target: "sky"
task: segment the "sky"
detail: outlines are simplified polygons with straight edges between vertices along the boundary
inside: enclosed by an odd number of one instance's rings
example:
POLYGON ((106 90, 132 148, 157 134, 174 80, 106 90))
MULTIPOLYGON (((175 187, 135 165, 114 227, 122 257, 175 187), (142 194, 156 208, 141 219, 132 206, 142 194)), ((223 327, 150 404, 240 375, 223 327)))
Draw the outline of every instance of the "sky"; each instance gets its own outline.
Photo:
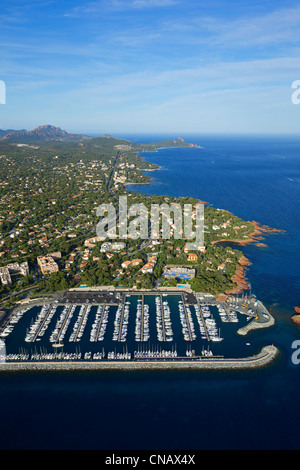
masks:
POLYGON ((159 133, 236 134, 300 134, 300 106, 292 102, 292 83, 300 78, 300 1, 278 0, 96 0, 92 1, 72 0, 3 0, 0 15, 0 80, 6 85, 6 104, 0 104, 0 129, 32 129, 40 125, 52 124, 70 132, 93 134, 159 133))

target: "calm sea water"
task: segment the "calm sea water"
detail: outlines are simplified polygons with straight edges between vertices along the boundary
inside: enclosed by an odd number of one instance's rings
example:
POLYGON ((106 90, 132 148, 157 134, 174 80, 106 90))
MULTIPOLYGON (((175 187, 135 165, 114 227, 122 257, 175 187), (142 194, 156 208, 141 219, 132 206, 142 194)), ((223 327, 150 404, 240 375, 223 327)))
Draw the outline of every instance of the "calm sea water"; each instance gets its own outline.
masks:
MULTIPOLYGON (((254 293, 270 308, 277 320, 276 326, 268 330, 250 334, 249 341, 258 345, 275 343, 280 349, 281 355, 278 361, 269 368, 248 372, 211 373, 205 372, 162 372, 125 373, 121 372, 4 374, 0 376, 0 389, 2 429, 0 448, 5 449, 101 449, 111 450, 138 449, 153 450, 224 449, 296 449, 300 447, 298 425, 300 417, 300 366, 293 365, 291 360, 293 340, 300 340, 300 332, 291 321, 294 306, 300 304, 299 256, 300 236, 299 202, 300 198, 300 138, 237 138, 182 136, 188 141, 202 145, 204 149, 165 149, 155 153, 145 154, 146 158, 163 167, 160 171, 150 174, 154 182, 149 186, 132 188, 145 194, 159 194, 193 196, 206 201, 213 206, 226 209, 247 220, 254 220, 286 231, 266 237, 267 248, 246 247, 242 250, 253 263, 247 272, 254 293)), ((159 141, 163 136, 124 136, 140 142, 159 141)))

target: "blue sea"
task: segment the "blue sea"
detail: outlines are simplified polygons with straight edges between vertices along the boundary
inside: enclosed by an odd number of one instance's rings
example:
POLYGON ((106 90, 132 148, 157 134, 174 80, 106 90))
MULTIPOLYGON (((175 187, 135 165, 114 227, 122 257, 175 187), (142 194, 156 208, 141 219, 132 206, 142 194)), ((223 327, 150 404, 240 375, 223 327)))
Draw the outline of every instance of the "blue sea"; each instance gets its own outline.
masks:
POLYGON ((249 341, 258 346, 274 343, 280 350, 280 358, 271 366, 261 370, 237 372, 151 372, 25 373, 4 374, 0 376, 0 390, 2 430, 0 444, 1 449, 93 449, 116 450, 191 450, 214 449, 300 449, 298 422, 300 418, 300 367, 292 363, 292 343, 300 338, 300 330, 291 322, 294 306, 300 305, 300 211, 300 137, 182 136, 127 136, 121 136, 141 143, 181 137, 204 148, 164 149, 154 153, 142 154, 145 158, 161 167, 160 171, 148 173, 152 179, 151 185, 131 187, 129 189, 149 195, 192 196, 205 201, 214 207, 226 209, 246 220, 253 220, 284 231, 265 237, 266 247, 248 246, 241 248, 252 264, 246 271, 253 292, 270 310, 276 319, 276 327, 250 334, 249 341))

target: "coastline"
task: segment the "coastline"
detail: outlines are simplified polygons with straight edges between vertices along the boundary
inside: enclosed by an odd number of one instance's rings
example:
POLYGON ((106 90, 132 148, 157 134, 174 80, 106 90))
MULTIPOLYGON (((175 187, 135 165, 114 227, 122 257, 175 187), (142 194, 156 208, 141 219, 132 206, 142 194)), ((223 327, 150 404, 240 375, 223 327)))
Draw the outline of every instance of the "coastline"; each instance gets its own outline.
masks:
POLYGON ((135 152, 136 154, 145 153, 155 153, 159 151, 159 150, 170 149, 175 149, 188 148, 192 148, 203 149, 205 148, 196 144, 186 144, 188 145, 174 146, 156 147, 154 149, 148 150, 141 150, 137 152, 135 152))
POLYGON ((275 233, 282 233, 285 231, 279 229, 271 228, 265 225, 261 225, 259 222, 254 221, 250 222, 253 224, 255 229, 250 235, 249 239, 222 239, 211 242, 213 246, 219 243, 229 243, 236 244, 241 246, 245 246, 251 244, 256 244, 257 246, 261 246, 265 247, 268 246, 260 241, 265 238, 260 235, 264 234, 267 235, 275 233))
MULTIPOLYGON (((250 222, 254 225, 254 231, 251 233, 249 238, 245 240, 243 239, 225 239, 214 241, 213 240, 212 245, 216 245, 220 243, 226 243, 235 244, 241 246, 246 246, 251 244, 255 244, 256 246, 264 248, 268 246, 264 243, 261 243, 260 239, 261 240, 265 238, 261 236, 263 234, 268 235, 270 234, 284 232, 284 230, 277 229, 269 227, 265 225, 260 225, 260 223, 255 221, 250 222)), ((224 295, 241 294, 245 290, 250 290, 250 284, 246 278, 245 271, 246 273, 246 267, 252 264, 249 259, 244 256, 243 255, 239 261, 239 266, 238 266, 232 279, 235 283, 237 287, 233 289, 226 291, 224 295)), ((300 315, 298 320, 300 325, 300 315)))
POLYGON ((246 267, 251 265, 252 264, 244 255, 240 258, 239 262, 239 266, 237 266, 235 273, 232 278, 232 280, 236 285, 238 287, 225 291, 225 295, 227 295, 227 296, 240 294, 245 290, 249 290, 250 288, 250 284, 248 280, 246 278, 246 267))

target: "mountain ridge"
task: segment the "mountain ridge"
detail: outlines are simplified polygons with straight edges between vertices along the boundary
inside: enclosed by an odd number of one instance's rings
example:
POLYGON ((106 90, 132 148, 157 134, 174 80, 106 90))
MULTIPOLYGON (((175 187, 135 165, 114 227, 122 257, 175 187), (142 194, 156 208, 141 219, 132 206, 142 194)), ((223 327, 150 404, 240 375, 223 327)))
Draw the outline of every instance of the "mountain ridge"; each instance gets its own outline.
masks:
POLYGON ((57 141, 74 142, 78 142, 84 140, 91 139, 93 138, 84 134, 76 134, 70 133, 58 127, 50 125, 42 125, 37 127, 33 131, 21 130, 7 130, 9 131, 0 130, 0 141, 23 142, 33 142, 54 140, 57 141))

